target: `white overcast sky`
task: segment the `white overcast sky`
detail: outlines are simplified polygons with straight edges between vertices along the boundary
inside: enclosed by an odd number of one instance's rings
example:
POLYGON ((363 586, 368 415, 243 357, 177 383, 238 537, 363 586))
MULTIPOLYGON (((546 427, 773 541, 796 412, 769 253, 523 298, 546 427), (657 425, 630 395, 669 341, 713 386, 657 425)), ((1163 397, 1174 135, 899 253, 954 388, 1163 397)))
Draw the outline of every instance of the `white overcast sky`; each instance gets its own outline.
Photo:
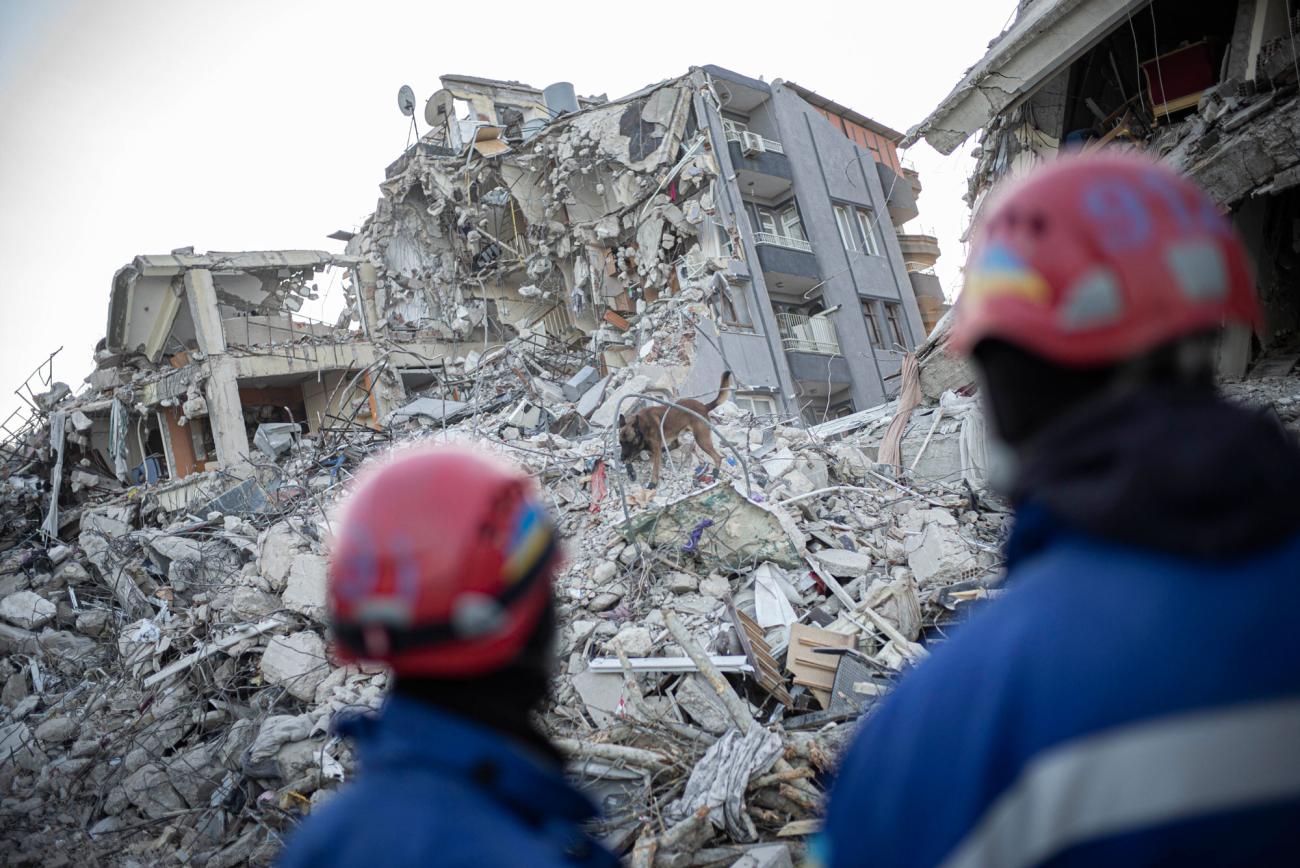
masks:
MULTIPOLYGON (((710 62, 756 77, 790 79, 902 131, 925 117, 1000 31, 1017 5, 1015 0, 868 0, 864 2, 748 2, 454 3, 311 0, 205 0, 0 0, 0 346, 0 421, 16 404, 11 390, 50 352, 63 345, 54 373, 77 391, 93 366, 92 347, 104 335, 111 276, 134 256, 191 245, 201 250, 304 248, 341 250, 324 236, 338 228, 354 229, 374 207, 384 168, 405 145, 408 122, 397 110, 397 87, 410 83, 422 105, 445 72, 524 81, 538 87, 571 80, 579 93, 617 96, 710 62)), ((940 277, 951 296, 964 252, 957 240, 968 215, 961 198, 970 166, 970 142, 946 159, 922 143, 904 154, 919 168, 924 189, 915 226, 933 228, 941 242, 940 277)))

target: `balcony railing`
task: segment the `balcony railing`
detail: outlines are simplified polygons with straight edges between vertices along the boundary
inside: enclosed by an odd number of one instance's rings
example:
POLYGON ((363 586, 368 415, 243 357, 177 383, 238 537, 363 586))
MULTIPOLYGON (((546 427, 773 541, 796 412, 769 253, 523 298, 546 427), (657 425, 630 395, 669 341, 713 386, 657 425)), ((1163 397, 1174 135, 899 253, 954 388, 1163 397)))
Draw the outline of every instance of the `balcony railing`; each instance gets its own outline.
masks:
POLYGON ((779 141, 767 138, 760 135, 744 129, 733 122, 724 120, 724 130, 727 141, 737 143, 745 146, 745 136, 749 136, 753 140, 761 141, 763 151, 784 154, 783 145, 779 141))
POLYGON ((828 317, 785 313, 777 313, 776 318, 784 349, 788 351, 797 351, 825 355, 840 355, 840 348, 834 326, 828 317))
POLYGON ((805 240, 792 238, 775 233, 759 231, 755 233, 755 244, 768 244, 811 253, 813 249, 811 244, 805 240))

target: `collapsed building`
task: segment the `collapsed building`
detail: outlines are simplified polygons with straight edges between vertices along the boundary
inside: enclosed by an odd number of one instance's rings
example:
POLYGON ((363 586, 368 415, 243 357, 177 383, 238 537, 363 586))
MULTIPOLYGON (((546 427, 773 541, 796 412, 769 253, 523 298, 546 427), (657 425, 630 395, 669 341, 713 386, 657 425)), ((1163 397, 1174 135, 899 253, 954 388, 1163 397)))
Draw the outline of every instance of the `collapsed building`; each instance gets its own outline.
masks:
MULTIPOLYGON (((704 67, 619 100, 451 75, 426 108, 432 129, 388 167, 376 210, 337 254, 314 251, 194 252, 136 257, 112 278, 107 331, 84 389, 57 382, 51 356, 19 387, 25 403, 2 427, 0 477, 0 849, 11 864, 268 864, 295 823, 356 773, 355 756, 329 729, 334 715, 378 705, 388 681, 381 668, 336 665, 329 655, 325 587, 332 516, 361 465, 411 445, 461 439, 509 457, 534 475, 557 518, 568 560, 557 584, 559 668, 540 723, 570 760, 569 774, 603 809, 598 834, 633 866, 791 865, 817 826, 826 774, 857 719, 975 603, 998 595, 1007 509, 984 490, 984 424, 965 372, 942 354, 942 328, 915 346, 942 311, 924 271, 938 248, 895 231, 915 210, 916 176, 896 161, 897 134, 804 88, 704 67), (659 488, 636 486, 619 466, 614 420, 641 402, 712 393, 724 368, 736 373, 738 396, 715 410, 710 427, 725 458, 718 476, 687 439, 668 452, 659 488), (331 290, 345 301, 336 318, 320 322, 301 312, 331 290)), ((1300 395, 1293 379, 1243 382, 1238 399, 1271 405, 1292 429, 1300 425, 1300 395)))
POLYGON ((794 83, 760 81, 709 65, 618 100, 579 100, 563 87, 542 92, 517 84, 447 75, 425 109, 432 130, 390 167, 376 213, 349 243, 348 252, 377 263, 381 329, 409 329, 447 320, 451 310, 475 310, 495 325, 557 343, 580 342, 601 370, 623 367, 645 349, 626 339, 626 317, 663 294, 681 295, 702 305, 691 326, 699 330, 691 371, 649 385, 683 395, 704 395, 727 367, 738 377, 741 404, 772 413, 800 412, 812 422, 872 407, 896 391, 902 356, 924 337, 943 311, 943 296, 931 267, 939 252, 932 236, 901 234, 894 228, 917 216, 918 175, 897 159, 899 133, 794 83))
POLYGON ((562 663, 544 725, 574 762, 572 773, 605 807, 602 835, 635 864, 786 864, 816 823, 820 784, 846 728, 919 654, 923 619, 945 620, 995 578, 1002 513, 973 510, 958 443, 978 440, 978 412, 967 397, 919 410, 889 397, 918 379, 905 359, 942 313, 932 237, 896 231, 915 214, 919 181, 897 158, 899 134, 806 88, 705 67, 618 100, 452 75, 426 107, 431 129, 389 166, 375 213, 355 232, 334 233, 347 250, 175 251, 135 257, 112 277, 106 331, 83 389, 54 379, 55 353, 18 388, 24 404, 3 424, 0 553, 0 791, 5 857, 15 863, 175 861, 213 866, 268 862, 293 822, 354 772, 354 757, 327 729, 335 712, 379 703, 386 674, 329 660, 323 595, 331 513, 361 463, 411 443, 462 437, 507 454, 536 474, 558 516, 571 560, 559 583, 562 663), (658 491, 632 486, 614 460, 613 420, 642 401, 713 393, 723 370, 733 371, 739 392, 717 411, 724 480, 695 465, 689 444, 672 450, 658 491), (842 672, 810 652, 822 643, 854 650, 842 672), (344 303, 326 322, 303 314, 332 293, 344 303))
POLYGON ((908 134, 907 143, 923 138, 945 155, 979 133, 967 201, 976 215, 992 185, 1062 151, 1113 146, 1136 147, 1152 153, 1205 187, 1238 227, 1254 263, 1265 324, 1257 335, 1236 329, 1223 337, 1219 370, 1225 377, 1241 377, 1249 370, 1276 375, 1288 373, 1300 356, 1300 95, 1296 90, 1300 71, 1300 13, 1286 0, 1188 4, 1171 0, 1022 0, 1014 20, 932 113, 908 134))

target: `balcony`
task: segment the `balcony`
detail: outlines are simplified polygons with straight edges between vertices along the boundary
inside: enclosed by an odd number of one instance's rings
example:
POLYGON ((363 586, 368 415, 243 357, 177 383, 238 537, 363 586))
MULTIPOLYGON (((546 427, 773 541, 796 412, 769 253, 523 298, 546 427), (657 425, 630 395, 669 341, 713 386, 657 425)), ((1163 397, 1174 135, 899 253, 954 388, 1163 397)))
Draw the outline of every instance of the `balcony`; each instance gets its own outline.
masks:
POLYGON ((788 159, 785 155, 782 143, 747 129, 736 122, 724 120, 725 136, 732 164, 736 171, 738 184, 745 195, 768 200, 780 198, 791 189, 793 176, 788 159))
POLYGON ((783 348, 788 352, 798 352, 822 355, 838 356, 841 352, 836 332, 833 324, 827 316, 809 316, 800 314, 778 313, 776 317, 783 348))
POLYGON ((741 147, 742 153, 746 156, 756 153, 768 153, 785 154, 782 144, 778 141, 764 137, 757 133, 743 129, 737 123, 727 120, 723 120, 726 141, 738 143, 741 147))
POLYGON ((909 180, 896 174, 891 167, 882 163, 877 163, 876 167, 880 183, 886 198, 887 209, 894 225, 899 226, 914 218, 919 214, 914 189, 909 180))
POLYGON ((755 243, 761 245, 767 244, 808 253, 812 253, 813 249, 811 244, 805 240, 793 238, 775 233, 774 232, 755 232, 755 243))
POLYGON ((940 255, 940 251, 937 239, 932 231, 923 229, 918 232, 896 234, 908 271, 918 271, 933 267, 940 255))

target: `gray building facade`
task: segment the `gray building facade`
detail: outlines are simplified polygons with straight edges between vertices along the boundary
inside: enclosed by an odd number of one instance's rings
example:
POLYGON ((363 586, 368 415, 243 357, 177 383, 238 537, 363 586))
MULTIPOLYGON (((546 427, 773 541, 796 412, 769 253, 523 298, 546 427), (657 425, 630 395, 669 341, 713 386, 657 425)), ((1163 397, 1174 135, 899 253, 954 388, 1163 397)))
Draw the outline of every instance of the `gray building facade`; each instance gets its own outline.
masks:
POLYGON ((894 224, 916 216, 915 184, 849 136, 810 101, 816 94, 778 79, 769 84, 711 65, 691 71, 697 79, 696 118, 708 130, 722 179, 716 201, 723 241, 741 264, 719 294, 719 335, 706 337, 705 347, 717 347, 717 360, 698 359, 692 377, 703 392, 722 367, 732 368, 739 381, 739 401, 753 408, 800 414, 813 422, 877 405, 898 391, 902 358, 926 335, 894 224))

